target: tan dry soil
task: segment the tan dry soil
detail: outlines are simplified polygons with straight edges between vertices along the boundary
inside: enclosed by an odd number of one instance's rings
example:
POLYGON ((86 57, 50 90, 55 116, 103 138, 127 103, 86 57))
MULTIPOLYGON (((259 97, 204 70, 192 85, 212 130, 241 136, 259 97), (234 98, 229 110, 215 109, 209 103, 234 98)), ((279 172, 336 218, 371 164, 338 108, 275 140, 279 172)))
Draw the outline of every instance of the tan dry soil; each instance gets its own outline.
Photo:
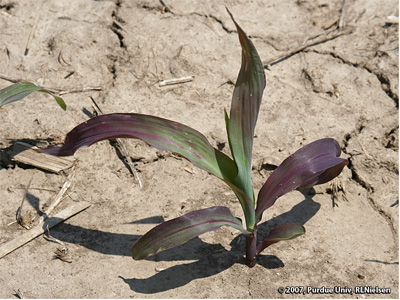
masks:
POLYGON ((78 165, 72 187, 56 212, 82 200, 91 201, 92 207, 52 229, 51 235, 69 245, 72 264, 52 258, 58 245, 48 241, 41 236, 0 260, 0 298, 12 298, 17 289, 30 298, 347 298, 399 298, 398 217, 398 24, 387 24, 387 16, 398 16, 398 1, 362 0, 348 1, 343 11, 343 0, 195 1, 151 1, 116 0, 112 1, 0 0, 0 89, 9 86, 12 79, 21 79, 64 90, 100 86, 102 90, 63 94, 69 109, 64 113, 50 97, 40 93, 1 109, 0 158, 0 244, 5 243, 26 231, 16 224, 10 225, 20 204, 24 186, 33 178, 25 209, 39 215, 60 190, 67 177, 13 162, 10 154, 17 140, 37 145, 62 143, 66 133, 93 114, 91 95, 105 112, 136 112, 155 115, 184 123, 202 132, 214 145, 229 153, 225 131, 224 108, 229 109, 233 87, 240 65, 240 48, 235 28, 226 11, 226 5, 254 43, 263 61, 267 61, 336 29, 341 17, 350 33, 307 48, 266 68, 267 84, 256 130, 253 163, 253 180, 256 194, 270 173, 271 164, 277 164, 300 147, 318 138, 331 137, 338 141, 350 163, 338 178, 344 187, 346 200, 341 190, 333 207, 331 183, 301 192, 293 192, 283 197, 265 213, 260 231, 263 236, 275 225, 290 222, 304 223, 307 233, 300 238, 270 246, 252 270, 244 264, 244 241, 235 230, 225 227, 142 261, 133 261, 130 248, 138 238, 158 223, 197 209, 218 205, 228 206, 236 216, 243 218, 239 203, 224 183, 173 154, 156 150, 137 140, 126 140, 126 145, 144 184, 141 190, 113 146, 107 140, 75 153, 78 165), (294 295, 277 293, 280 286, 297 286, 320 288, 370 286, 391 289, 391 294, 354 294, 294 295), (159 81, 183 76, 194 76, 194 81, 160 88, 159 81), (29 37, 32 32, 28 54, 24 55, 29 37))

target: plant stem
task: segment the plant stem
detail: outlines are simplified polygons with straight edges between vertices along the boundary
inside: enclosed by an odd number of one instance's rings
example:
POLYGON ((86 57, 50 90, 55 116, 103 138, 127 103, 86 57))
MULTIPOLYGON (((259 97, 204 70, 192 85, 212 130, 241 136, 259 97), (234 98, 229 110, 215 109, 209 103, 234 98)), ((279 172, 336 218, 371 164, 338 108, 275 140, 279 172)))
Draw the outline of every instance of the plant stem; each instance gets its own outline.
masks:
POLYGON ((251 234, 246 236, 246 262, 247 266, 251 268, 255 266, 257 257, 256 253, 257 249, 256 245, 257 241, 257 228, 255 225, 254 230, 251 234))

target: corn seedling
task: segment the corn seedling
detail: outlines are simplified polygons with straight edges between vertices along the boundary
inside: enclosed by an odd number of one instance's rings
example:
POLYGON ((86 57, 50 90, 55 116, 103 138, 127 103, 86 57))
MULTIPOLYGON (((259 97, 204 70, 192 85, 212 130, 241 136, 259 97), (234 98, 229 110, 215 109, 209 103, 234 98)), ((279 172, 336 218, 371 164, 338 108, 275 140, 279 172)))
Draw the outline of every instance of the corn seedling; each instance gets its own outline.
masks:
POLYGON ((290 223, 278 226, 272 229, 261 243, 257 244, 257 225, 261 220, 264 211, 272 206, 278 198, 295 189, 309 188, 315 185, 327 182, 339 175, 349 161, 339 157, 341 152, 339 145, 334 139, 328 138, 315 141, 301 148, 284 160, 263 185, 256 198, 252 185, 251 174, 253 138, 265 84, 265 76, 262 63, 253 44, 231 15, 236 27, 242 49, 242 64, 233 93, 230 114, 225 111, 225 122, 232 158, 212 146, 203 134, 183 124, 150 115, 131 113, 108 114, 95 117, 79 125, 67 134, 64 145, 47 148, 46 153, 61 156, 73 155, 80 147, 89 146, 102 140, 118 138, 138 138, 156 148, 173 152, 182 156, 198 167, 218 177, 232 189, 240 202, 245 218, 244 223, 233 215, 228 207, 218 206, 197 210, 158 225, 145 234, 134 244, 132 252, 134 260, 144 259, 159 252, 182 244, 204 233, 215 230, 225 225, 230 226, 240 231, 246 238, 246 262, 249 267, 254 267, 259 254, 265 249, 276 242, 293 239, 304 234, 305 230, 302 225, 290 223))

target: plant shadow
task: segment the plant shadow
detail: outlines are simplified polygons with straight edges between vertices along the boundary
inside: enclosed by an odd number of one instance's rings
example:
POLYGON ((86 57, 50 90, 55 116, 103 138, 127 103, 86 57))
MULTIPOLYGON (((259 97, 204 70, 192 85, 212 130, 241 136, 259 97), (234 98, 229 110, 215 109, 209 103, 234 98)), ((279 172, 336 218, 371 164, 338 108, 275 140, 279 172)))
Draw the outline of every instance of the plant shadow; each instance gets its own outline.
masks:
MULTIPOLYGON (((33 147, 34 146, 47 145, 54 141, 54 138, 39 139, 41 138, 33 139, 23 138, 21 139, 9 140, 9 146, 4 148, 0 148, 0 170, 4 168, 7 169, 14 168, 16 164, 25 169, 31 169, 35 168, 35 167, 21 163, 22 162, 17 162, 13 160, 14 156, 18 155, 22 151, 24 151, 23 147, 18 149, 17 144, 21 143, 26 144, 33 147)), ((46 173, 51 173, 48 171, 44 170, 40 169, 46 173)))
MULTIPOLYGON (((147 260, 159 262, 164 261, 195 261, 172 266, 163 270, 148 278, 126 278, 119 276, 135 292, 146 294, 158 293, 183 286, 197 279, 213 276, 220 273, 236 264, 245 265, 245 239, 244 235, 239 235, 230 242, 231 249, 227 250, 220 244, 210 244, 196 238, 178 247, 166 250, 148 258, 147 260)), ((131 256, 132 245, 141 237, 137 235, 111 233, 98 230, 88 229, 66 223, 62 223, 51 231, 52 236, 67 243, 74 243, 100 253, 108 255, 131 256)), ((305 198, 302 202, 294 206, 291 210, 258 225, 258 231, 261 238, 266 236, 269 230, 278 225, 294 222, 303 225, 315 215, 320 208, 320 204, 311 200, 315 193, 313 189, 302 191, 305 198)), ((256 263, 267 269, 283 268, 284 264, 279 258, 273 255, 260 255, 256 263)), ((163 218, 158 216, 135 221, 128 224, 145 224, 162 222, 163 218)))
POLYGON ((31 206, 31 207, 35 209, 37 214, 40 215, 44 214, 43 213, 40 208, 40 199, 34 195, 28 192, 27 191, 26 198, 28 202, 31 206))
MULTIPOLYGON (((176 265, 167 269, 163 270, 148 278, 143 279, 135 278, 125 278, 119 276, 124 282, 128 284, 133 291, 146 294, 158 293, 186 285, 193 280, 213 276, 231 267, 237 263, 245 265, 245 260, 244 256, 245 248, 245 239, 243 235, 238 235, 230 244, 231 250, 227 250, 219 244, 215 245, 205 243, 198 238, 176 248, 169 249, 147 259, 155 261, 172 261, 188 259, 197 261, 186 264, 176 265)), ((317 213, 320 208, 320 204, 313 201, 312 197, 315 193, 314 189, 310 189, 302 192, 306 199, 294 206, 291 210, 261 224, 258 227, 258 232, 265 238, 269 230, 279 225, 291 222, 294 222, 303 225, 317 213)), ((268 269, 284 268, 284 263, 277 257, 273 255, 260 255, 256 263, 268 269)))

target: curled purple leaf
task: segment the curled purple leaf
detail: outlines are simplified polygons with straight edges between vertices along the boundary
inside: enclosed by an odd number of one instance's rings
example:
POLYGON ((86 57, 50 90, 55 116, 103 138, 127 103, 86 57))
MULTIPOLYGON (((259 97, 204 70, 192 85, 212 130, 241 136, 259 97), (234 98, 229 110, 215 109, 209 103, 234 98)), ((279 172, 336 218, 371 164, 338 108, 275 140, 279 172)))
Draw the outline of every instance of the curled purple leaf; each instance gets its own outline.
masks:
POLYGON ((233 216, 229 209, 227 207, 217 206, 191 212, 182 216, 163 223, 153 228, 139 239, 134 245, 132 251, 133 258, 136 260, 144 259, 161 251, 178 246, 204 233, 215 230, 225 225, 231 226, 245 234, 250 233, 243 229, 241 221, 233 216))
POLYGON ((135 138, 143 140, 150 145, 159 149, 173 152, 178 154, 189 160, 196 166, 218 177, 230 186, 237 196, 243 208, 246 220, 247 227, 253 226, 255 218, 254 207, 254 202, 240 188, 236 186, 234 180, 237 174, 237 169, 233 160, 220 151, 212 147, 204 135, 197 131, 183 124, 157 117, 148 115, 129 113, 117 113, 115 114, 108 114, 95 117, 77 126, 67 134, 64 145, 57 147, 51 147, 44 150, 44 152, 50 154, 58 156, 64 156, 73 155, 80 147, 87 147, 97 142, 108 139, 121 138, 135 138))
POLYGON ((230 181, 236 176, 236 168, 232 160, 220 151, 212 147, 206 138, 199 132, 183 124, 157 117, 148 115, 129 113, 117 113, 98 116, 80 124, 67 134, 64 144, 60 147, 51 147, 44 150, 46 153, 58 156, 64 156, 73 155, 80 147, 87 147, 97 142, 108 139, 121 138, 135 138, 140 139, 152 146, 162 150, 171 151, 180 155, 191 161, 194 165, 223 179, 230 181))
POLYGON ((280 241, 285 240, 290 240, 300 236, 304 234, 305 233, 305 229, 302 225, 290 223, 278 226, 271 230, 267 236, 264 241, 257 246, 257 256, 266 248, 271 245, 280 241))
POLYGON ((263 211, 272 206, 279 197, 297 188, 308 188, 318 184, 324 183, 334 178, 340 174, 343 169, 348 163, 347 159, 339 158, 341 151, 339 144, 333 139, 327 138, 315 141, 303 147, 287 158, 282 163, 270 176, 259 192, 258 196, 256 212, 256 221, 258 222, 261 218, 263 211))

